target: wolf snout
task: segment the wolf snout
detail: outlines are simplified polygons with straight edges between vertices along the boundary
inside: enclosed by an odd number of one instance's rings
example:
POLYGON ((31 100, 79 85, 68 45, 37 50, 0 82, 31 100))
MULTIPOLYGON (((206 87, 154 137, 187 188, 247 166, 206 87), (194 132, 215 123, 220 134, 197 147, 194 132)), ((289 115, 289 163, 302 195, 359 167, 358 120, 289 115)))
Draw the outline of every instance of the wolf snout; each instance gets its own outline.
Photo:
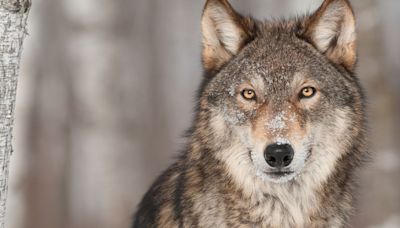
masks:
POLYGON ((293 159, 294 155, 294 151, 291 145, 287 144, 275 144, 277 143, 267 146, 264 152, 264 157, 266 161, 271 167, 276 168, 281 168, 289 166, 293 159))

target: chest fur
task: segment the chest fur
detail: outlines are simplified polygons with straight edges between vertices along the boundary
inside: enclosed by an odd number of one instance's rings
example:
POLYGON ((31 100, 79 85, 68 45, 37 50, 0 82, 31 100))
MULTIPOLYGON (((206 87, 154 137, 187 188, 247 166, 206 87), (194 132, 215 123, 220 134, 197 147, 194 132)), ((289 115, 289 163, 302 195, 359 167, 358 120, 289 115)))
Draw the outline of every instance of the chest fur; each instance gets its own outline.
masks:
POLYGON ((269 194, 264 194, 257 199, 248 199, 237 197, 230 197, 222 196, 212 200, 209 199, 198 203, 195 207, 202 212, 199 218, 199 223, 205 227, 211 227, 215 225, 219 227, 255 227, 282 228, 311 227, 311 219, 317 207, 317 200, 309 194, 289 192, 282 192, 275 195, 269 194), (208 201, 207 205, 203 203, 208 201))
POLYGON ((316 201, 313 197, 301 196, 301 194, 284 192, 281 192, 276 195, 271 195, 265 194, 262 200, 259 201, 254 204, 248 202, 247 211, 244 206, 240 210, 242 211, 241 218, 248 218, 249 222, 252 226, 263 227, 278 227, 282 228, 289 227, 306 227, 310 223, 312 214, 314 214, 314 209, 317 208, 316 201))

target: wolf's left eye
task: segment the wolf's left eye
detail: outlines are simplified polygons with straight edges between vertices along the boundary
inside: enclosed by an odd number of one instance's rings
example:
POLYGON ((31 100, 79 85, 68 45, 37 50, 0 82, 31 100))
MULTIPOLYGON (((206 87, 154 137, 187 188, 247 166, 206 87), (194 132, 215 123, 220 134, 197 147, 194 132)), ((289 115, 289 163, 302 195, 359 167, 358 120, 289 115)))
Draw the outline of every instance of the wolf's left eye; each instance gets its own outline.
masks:
POLYGON ((317 92, 315 88, 313 87, 306 87, 302 89, 300 95, 301 100, 303 98, 309 98, 313 97, 316 93, 317 92))
POLYGON ((250 89, 244 89, 241 93, 242 97, 247 100, 255 100, 256 98, 256 94, 254 90, 250 89))

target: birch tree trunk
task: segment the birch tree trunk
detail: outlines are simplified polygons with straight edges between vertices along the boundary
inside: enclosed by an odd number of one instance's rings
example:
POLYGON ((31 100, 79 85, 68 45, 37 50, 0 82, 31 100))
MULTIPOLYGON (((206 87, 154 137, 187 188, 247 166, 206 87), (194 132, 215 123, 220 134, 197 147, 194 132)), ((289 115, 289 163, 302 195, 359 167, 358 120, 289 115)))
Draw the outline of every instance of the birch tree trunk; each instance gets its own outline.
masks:
POLYGON ((26 34, 26 25, 28 13, 30 6, 30 0, 0 0, 0 228, 4 228, 4 221, 6 208, 6 204, 8 184, 8 171, 9 159, 12 152, 12 135, 14 111, 16 96, 17 79, 22 48, 23 41, 26 34))

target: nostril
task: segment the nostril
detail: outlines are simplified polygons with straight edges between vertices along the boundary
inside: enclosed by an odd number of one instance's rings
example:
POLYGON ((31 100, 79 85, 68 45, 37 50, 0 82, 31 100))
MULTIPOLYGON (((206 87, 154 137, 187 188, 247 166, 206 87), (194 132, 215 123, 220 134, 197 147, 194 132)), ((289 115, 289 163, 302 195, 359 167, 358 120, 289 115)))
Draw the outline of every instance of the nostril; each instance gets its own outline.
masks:
POLYGON ((290 160, 289 156, 285 156, 283 160, 284 162, 288 162, 290 160))
POLYGON ((292 156, 288 155, 283 158, 283 163, 285 167, 287 166, 292 162, 293 158, 292 156))
POLYGON ((273 157, 268 157, 267 160, 267 162, 274 163, 276 163, 276 159, 273 157))

